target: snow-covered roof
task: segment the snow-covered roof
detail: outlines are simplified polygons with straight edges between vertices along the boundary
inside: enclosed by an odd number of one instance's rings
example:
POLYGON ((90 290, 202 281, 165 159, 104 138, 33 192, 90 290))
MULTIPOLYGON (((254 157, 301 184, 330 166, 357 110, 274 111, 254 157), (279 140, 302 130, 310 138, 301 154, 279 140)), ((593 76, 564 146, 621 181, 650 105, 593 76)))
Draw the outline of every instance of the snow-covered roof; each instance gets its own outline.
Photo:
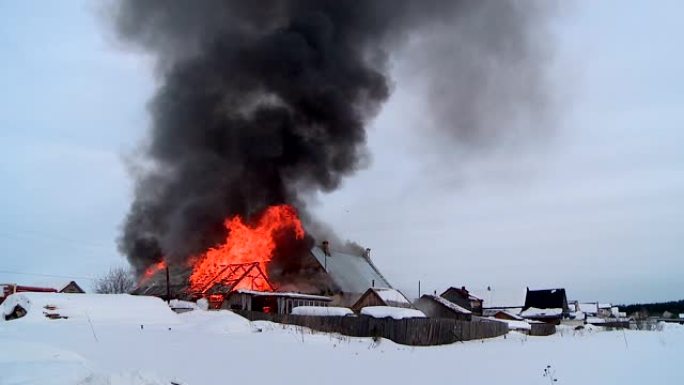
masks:
POLYGON ((354 314, 352 310, 348 308, 342 307, 334 307, 312 306, 299 306, 292 309, 291 315, 319 316, 324 316, 328 317, 335 316, 349 316, 354 314))
POLYGON ((446 299, 440 296, 432 295, 425 295, 425 296, 454 311, 459 313, 466 314, 471 314, 473 313, 469 310, 449 301, 446 299))
POLYGON ((524 318, 519 315, 520 309, 512 311, 503 309, 487 309, 483 310, 483 315, 489 317, 493 317, 497 314, 499 313, 503 313, 508 316, 516 320, 524 320, 522 319, 524 318))
POLYGON ((492 318, 490 319, 494 320, 507 323, 510 330, 531 330, 531 326, 528 322, 520 320, 508 320, 492 318))
POLYGON ((522 317, 551 317, 560 316, 564 310, 560 308, 555 308, 543 309, 531 307, 521 312, 522 317))
POLYGON ((394 319, 419 318, 426 318, 425 314, 419 310, 406 308, 401 308, 386 306, 369 306, 361 309, 361 314, 369 316, 375 318, 385 318, 390 317, 394 319))
POLYGON ((330 297, 314 295, 305 294, 293 292, 276 292, 262 291, 258 291, 243 289, 239 289, 234 292, 248 294, 255 296, 285 297, 291 298, 304 299, 317 300, 329 302, 331 299, 330 297))
POLYGON ((402 293, 395 289, 389 288, 371 288, 385 303, 394 303, 401 304, 410 305, 410 302, 402 293))
POLYGON ((599 306, 598 304, 599 309, 609 309, 613 306, 609 303, 599 303, 599 306))
POLYGON ((339 252, 332 250, 327 258, 321 247, 316 246, 311 251, 312 255, 317 259, 321 267, 325 267, 328 274, 341 291, 348 293, 362 293, 372 286, 390 288, 392 287, 372 263, 370 260, 361 255, 356 255, 339 252))
POLYGON ((595 303, 579 303, 579 311, 584 312, 582 313, 596 314, 598 311, 598 304, 594 302, 595 303))

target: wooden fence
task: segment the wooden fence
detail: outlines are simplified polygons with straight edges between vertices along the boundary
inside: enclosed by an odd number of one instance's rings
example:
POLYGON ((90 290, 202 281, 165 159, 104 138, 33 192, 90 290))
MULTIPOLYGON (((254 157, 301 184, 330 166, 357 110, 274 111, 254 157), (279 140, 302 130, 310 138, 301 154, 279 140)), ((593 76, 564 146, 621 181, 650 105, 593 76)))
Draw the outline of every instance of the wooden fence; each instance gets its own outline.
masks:
POLYGON ((529 335, 534 336, 548 336, 554 334, 556 331, 556 327, 554 324, 544 323, 530 323, 531 329, 529 335))
POLYGON ((448 344, 454 342, 497 337, 508 333, 508 327, 506 323, 491 320, 463 321, 451 319, 417 318, 397 320, 390 318, 379 319, 367 316, 328 317, 295 315, 287 314, 270 314, 238 310, 234 311, 250 320, 262 320, 306 327, 316 331, 336 333, 356 337, 382 337, 404 345, 422 346, 448 344))

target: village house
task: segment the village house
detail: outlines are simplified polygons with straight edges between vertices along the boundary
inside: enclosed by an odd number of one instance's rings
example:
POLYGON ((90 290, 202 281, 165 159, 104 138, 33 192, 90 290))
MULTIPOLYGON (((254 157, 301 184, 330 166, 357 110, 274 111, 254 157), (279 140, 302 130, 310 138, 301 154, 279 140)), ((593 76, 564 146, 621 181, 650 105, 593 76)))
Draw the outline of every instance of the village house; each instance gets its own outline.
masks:
POLYGON ((448 301, 458 305, 470 311, 475 315, 481 316, 483 309, 483 300, 468 291, 464 285, 460 289, 455 287, 451 287, 444 291, 440 296, 448 300, 448 301))
POLYGON ((314 286, 305 281, 284 285, 273 284, 256 263, 245 263, 225 266, 225 272, 220 273, 209 287, 202 288, 199 292, 189 292, 188 279, 192 272, 192 266, 168 266, 168 282, 166 269, 158 271, 151 276, 142 280, 132 293, 138 295, 151 295, 166 299, 180 299, 193 301, 201 297, 208 297, 212 308, 220 308, 222 303, 236 287, 252 290, 264 290, 270 292, 297 292, 301 294, 331 297, 330 305, 349 307, 356 303, 369 288, 393 288, 371 261, 369 249, 358 253, 338 251, 332 248, 327 241, 313 247, 307 255, 301 258, 306 268, 306 276, 309 281, 315 281, 314 286))
POLYGON ((472 312, 465 308, 449 301, 445 298, 440 296, 427 294, 420 297, 413 305, 419 310, 420 310, 430 318, 448 318, 465 321, 472 321, 472 312))

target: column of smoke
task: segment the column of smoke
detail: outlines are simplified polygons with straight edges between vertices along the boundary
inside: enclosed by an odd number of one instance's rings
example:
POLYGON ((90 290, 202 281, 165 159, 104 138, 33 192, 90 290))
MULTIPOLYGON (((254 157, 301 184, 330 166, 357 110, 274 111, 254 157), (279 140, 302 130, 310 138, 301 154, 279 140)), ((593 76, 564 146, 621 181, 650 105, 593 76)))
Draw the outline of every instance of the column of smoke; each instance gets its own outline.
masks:
MULTIPOLYGON (((436 125, 457 138, 470 139, 487 130, 486 136, 513 111, 532 112, 544 89, 543 62, 548 13, 544 6, 531 2, 503 1, 445 1, 419 0, 353 1, 331 0, 291 1, 202 1, 128 0, 112 5, 113 22, 122 41, 154 54, 160 85, 149 105, 152 121, 151 133, 135 172, 135 198, 125 223, 119 248, 139 272, 163 256, 173 262, 181 262, 224 239, 223 219, 238 214, 248 218, 272 204, 287 203, 295 206, 313 237, 332 236, 306 211, 306 198, 311 192, 336 190, 346 176, 368 163, 365 127, 390 94, 389 64, 394 60, 408 60, 422 67, 420 74, 435 100, 433 118, 447 117, 436 125), (502 120, 491 122, 491 116, 499 116, 502 120)), ((310 241, 292 247, 307 250, 310 241)))

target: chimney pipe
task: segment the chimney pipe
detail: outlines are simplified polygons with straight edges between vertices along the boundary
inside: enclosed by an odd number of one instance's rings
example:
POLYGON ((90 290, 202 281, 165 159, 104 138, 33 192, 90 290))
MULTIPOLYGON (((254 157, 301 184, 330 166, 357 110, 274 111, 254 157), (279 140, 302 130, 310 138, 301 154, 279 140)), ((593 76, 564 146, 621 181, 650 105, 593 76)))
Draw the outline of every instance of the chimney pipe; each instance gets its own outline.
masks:
POLYGON ((326 256, 330 256, 329 242, 326 240, 325 239, 322 243, 322 249, 324 253, 326 256))

